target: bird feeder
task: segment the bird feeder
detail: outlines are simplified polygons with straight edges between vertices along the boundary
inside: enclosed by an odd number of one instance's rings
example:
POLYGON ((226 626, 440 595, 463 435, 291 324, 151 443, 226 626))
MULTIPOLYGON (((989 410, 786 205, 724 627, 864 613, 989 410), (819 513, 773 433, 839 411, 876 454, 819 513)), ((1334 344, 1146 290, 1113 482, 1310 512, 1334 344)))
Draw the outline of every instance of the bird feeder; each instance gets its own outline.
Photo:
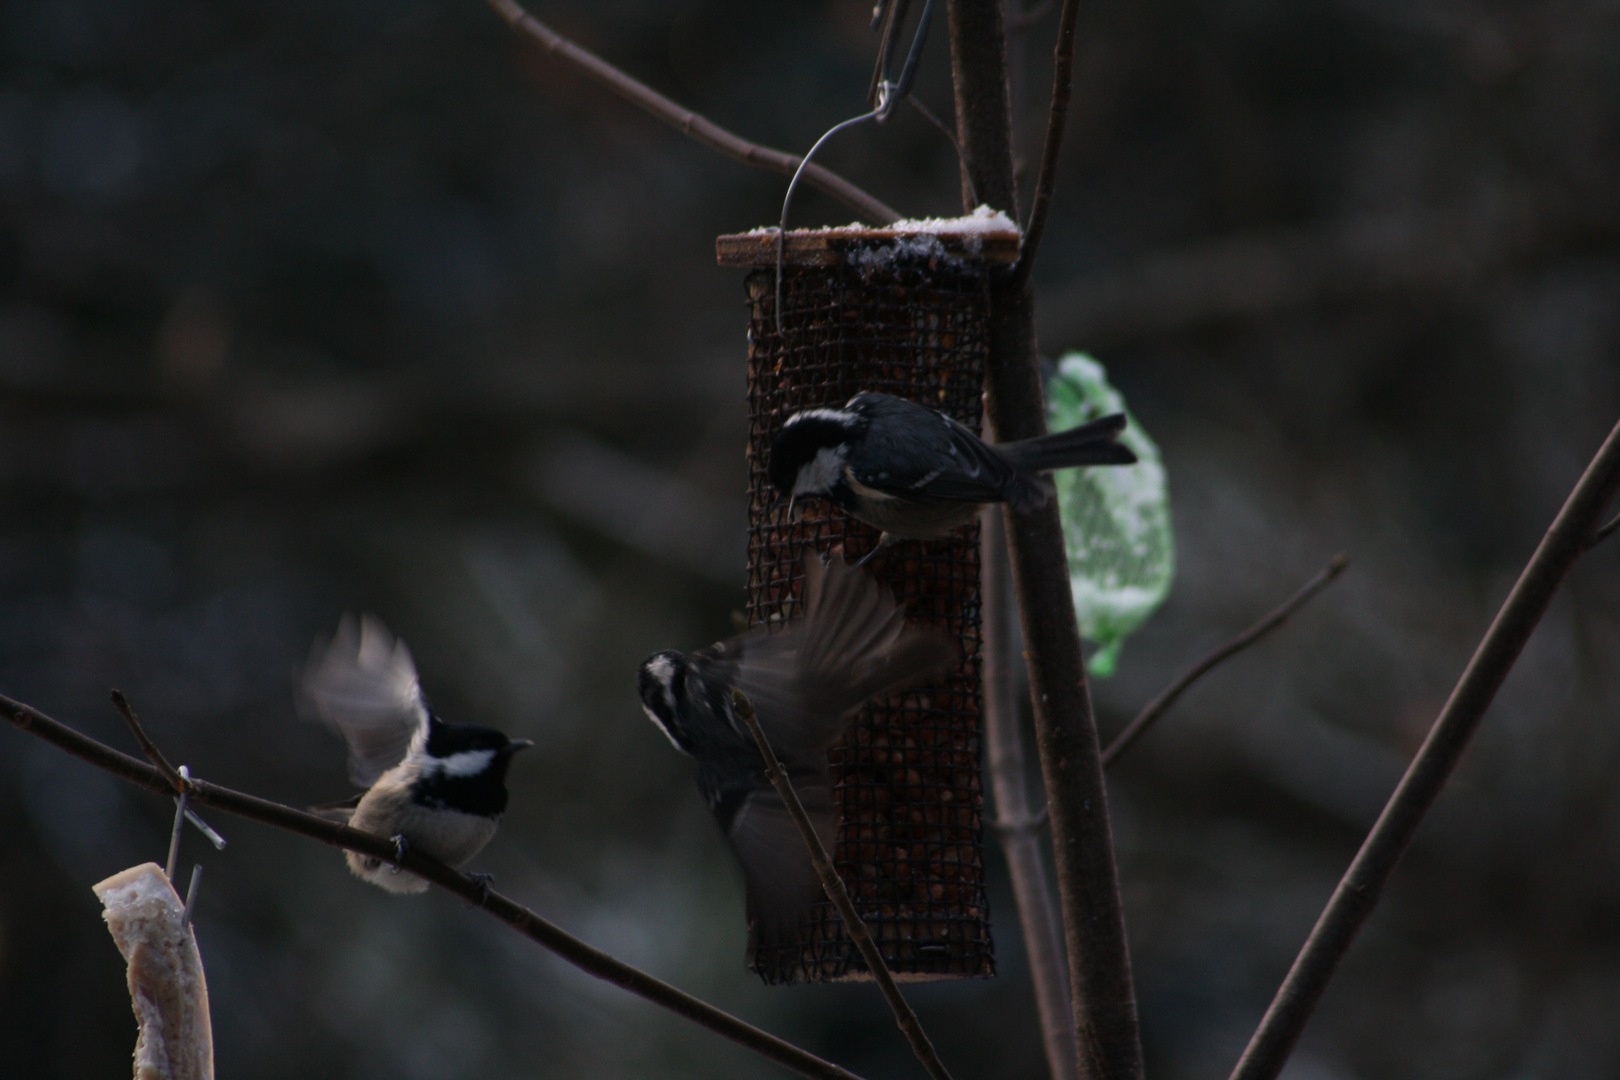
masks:
MULTIPOLYGON (((780 288, 775 230, 719 237, 719 264, 748 267, 749 545, 747 614, 750 626, 778 624, 801 612, 800 553, 805 545, 854 560, 874 549, 879 533, 820 499, 800 499, 791 518, 767 476, 769 445, 786 420, 801 409, 842 404, 859 391, 881 391, 931 406, 978 432, 988 337, 988 271, 1018 258, 1019 234, 980 213, 977 217, 880 229, 850 228, 792 231, 783 240, 780 288)), ((975 523, 943 538, 898 542, 876 553, 866 567, 897 596, 908 618, 943 629, 961 642, 964 662, 942 682, 869 703, 830 755, 839 815, 834 862, 890 969, 898 979, 914 981, 994 974, 982 855, 979 526, 975 523)), ((824 898, 798 941, 776 949, 750 949, 750 966, 769 983, 844 981, 871 978, 834 908, 824 898)))

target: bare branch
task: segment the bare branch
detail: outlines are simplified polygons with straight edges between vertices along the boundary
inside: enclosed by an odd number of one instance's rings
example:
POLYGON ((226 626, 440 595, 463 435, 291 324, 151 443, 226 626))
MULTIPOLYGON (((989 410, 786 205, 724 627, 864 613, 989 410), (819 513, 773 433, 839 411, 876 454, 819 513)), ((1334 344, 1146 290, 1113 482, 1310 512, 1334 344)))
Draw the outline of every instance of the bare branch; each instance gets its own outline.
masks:
POLYGON ((1204 657, 1147 704, 1102 753, 1102 762, 1105 768, 1127 749, 1199 679, 1221 663, 1250 646, 1281 625, 1295 612, 1342 573, 1348 566, 1348 559, 1341 553, 1285 603, 1225 644, 1204 657))
POLYGON ((1232 1080, 1271 1080, 1279 1074, 1345 953, 1377 902, 1393 870, 1466 747, 1471 736, 1572 565, 1587 549, 1600 515, 1620 487, 1620 426, 1618 422, 1575 486, 1486 633, 1428 735, 1328 903, 1232 1075, 1232 1080))
MULTIPOLYGON (((490 6, 510 24, 545 48, 550 55, 568 64, 639 107, 702 144, 749 165, 791 176, 799 168, 802 158, 748 141, 673 101, 562 36, 534 18, 514 0, 489 0, 490 6)), ((900 215, 881 201, 826 168, 812 163, 805 171, 803 179, 877 224, 888 224, 900 219, 900 215)))
POLYGON ((146 733, 132 707, 121 690, 113 689, 110 695, 112 703, 126 722, 143 753, 169 782, 176 794, 183 794, 189 789, 189 782, 164 756, 153 740, 146 733))
POLYGON ((1029 964, 1049 1071, 1053 1080, 1078 1080, 1078 1051, 1066 977, 1063 937, 1038 834, 1048 815, 1044 806, 1039 813, 1032 813, 1014 670, 1015 607, 1007 557, 1005 528, 999 510, 989 511, 981 518, 981 607, 983 626, 984 743, 996 813, 991 823, 1006 856, 1029 964))
POLYGON ((844 885, 757 719, 751 703, 741 691, 732 689, 733 709, 751 733, 765 763, 765 773, 790 813, 809 851, 812 863, 827 895, 839 912, 853 941, 894 1014, 898 1025, 907 1038, 916 1057, 934 1080, 951 1080, 915 1013, 901 994, 881 953, 853 904, 844 885))
POLYGON ((1027 279, 1031 271, 1049 214, 1072 88, 1074 42, 1078 13, 1078 0, 1064 0, 1060 16, 1054 55, 1053 89, 1046 137, 1029 219, 1025 228, 1022 254, 1014 273, 1027 279))
MULTIPOLYGON (((268 800, 194 778, 187 797, 195 802, 395 864, 467 900, 582 970, 674 1012, 801 1075, 822 1080, 861 1080, 858 1076, 793 1045, 594 948, 498 892, 488 889, 485 881, 459 872, 412 849, 400 859, 391 840, 268 800)), ((172 786, 158 769, 100 743, 26 705, 0 695, 0 714, 21 730, 37 736, 98 767, 149 790, 172 795, 172 786)))
MULTIPOLYGON (((1071 590, 1061 523, 1055 505, 1030 513, 1004 516, 1029 674, 1035 731, 1050 809, 1055 869, 1063 918, 1071 1000, 1084 1074, 1116 1080, 1136 1080, 1143 1075, 1139 1026, 1105 783, 1071 590)), ((1012 154, 1006 44, 1000 0, 951 0, 949 16, 957 125, 974 191, 984 202, 1011 210, 1017 203, 1012 154)), ((1027 276, 995 274, 990 277, 989 355, 986 366, 985 409, 999 439, 1011 441, 1045 433, 1045 412, 1036 354, 1033 293, 1027 276)))

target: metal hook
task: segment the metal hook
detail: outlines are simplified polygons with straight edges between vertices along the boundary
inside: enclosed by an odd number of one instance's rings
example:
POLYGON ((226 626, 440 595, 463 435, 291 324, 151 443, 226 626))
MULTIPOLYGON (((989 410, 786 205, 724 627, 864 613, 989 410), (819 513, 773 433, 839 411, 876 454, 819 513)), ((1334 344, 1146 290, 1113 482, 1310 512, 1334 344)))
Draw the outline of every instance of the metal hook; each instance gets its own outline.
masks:
MULTIPOLYGON (((187 791, 183 789, 179 795, 175 797, 176 810, 164 872, 171 882, 173 881, 183 825, 186 819, 187 807, 186 809, 187 791)), ((190 779, 187 767, 183 765, 178 770, 181 776, 188 781, 190 779)))
POLYGON ((190 879, 182 915, 182 925, 190 925, 194 913, 196 900, 203 869, 202 864, 194 864, 193 872, 190 879))
MULTIPOLYGON (((166 876, 173 880, 179 848, 183 822, 188 821, 204 835, 217 850, 223 850, 227 844, 226 839, 205 822, 187 806, 187 791, 183 790, 175 797, 176 811, 165 868, 166 876)), ((183 780, 189 782, 191 778, 188 767, 182 764, 177 770, 183 780)))
MULTIPOLYGON (((889 0, 888 21, 874 76, 874 84, 869 96, 874 107, 869 112, 836 124, 819 138, 800 162, 791 179, 785 196, 776 239, 774 314, 778 336, 783 336, 782 289, 786 224, 794 193, 804 172, 819 149, 835 134, 869 120, 886 121, 897 103, 909 95, 929 28, 935 0, 926 0, 899 81, 890 81, 887 77, 887 68, 910 0, 889 0)), ((874 11, 874 23, 883 16, 884 5, 881 1, 874 11)))

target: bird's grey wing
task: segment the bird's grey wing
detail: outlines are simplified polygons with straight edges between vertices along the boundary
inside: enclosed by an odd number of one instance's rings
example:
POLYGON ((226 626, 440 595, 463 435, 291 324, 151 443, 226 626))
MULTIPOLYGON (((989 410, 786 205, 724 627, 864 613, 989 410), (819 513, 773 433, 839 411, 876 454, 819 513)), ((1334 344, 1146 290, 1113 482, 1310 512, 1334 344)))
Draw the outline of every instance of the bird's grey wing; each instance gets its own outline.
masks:
MULTIPOLYGON (((751 955, 790 945, 801 940, 801 930, 823 892, 802 837, 789 812, 774 789, 767 787, 750 794, 735 818, 727 838, 742 867, 745 879, 751 955)), ((794 787, 824 845, 830 852, 834 841, 835 821, 831 789, 826 783, 807 780, 794 787)))
POLYGON ((841 735, 851 714, 868 700, 942 677, 959 659, 959 650, 949 637, 931 627, 906 626, 903 614, 890 592, 865 571, 849 565, 838 557, 825 564, 808 548, 802 556, 805 614, 786 629, 772 634, 759 629, 726 645, 734 660, 731 682, 752 700, 764 733, 786 764, 812 766, 825 759, 820 755, 841 735))
POLYGON ((380 621, 367 614, 358 620, 345 615, 334 638, 324 645, 317 643, 303 677, 301 699, 303 709, 338 730, 348 744, 350 780, 365 788, 404 758, 414 737, 428 726, 428 710, 421 693, 414 664, 404 641, 395 639, 380 621))

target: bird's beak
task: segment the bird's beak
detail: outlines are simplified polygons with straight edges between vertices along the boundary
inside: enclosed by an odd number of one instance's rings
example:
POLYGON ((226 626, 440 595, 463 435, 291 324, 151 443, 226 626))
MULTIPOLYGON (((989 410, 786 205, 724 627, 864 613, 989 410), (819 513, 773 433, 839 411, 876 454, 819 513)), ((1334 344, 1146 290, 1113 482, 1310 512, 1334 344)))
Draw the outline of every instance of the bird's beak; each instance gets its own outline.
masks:
POLYGON ((524 739, 511 740, 503 750, 503 752, 508 755, 515 754, 517 751, 531 747, 535 744, 532 740, 524 739))
POLYGON ((787 513, 787 521, 791 524, 794 520, 794 511, 796 499, 796 492, 790 495, 787 513))

